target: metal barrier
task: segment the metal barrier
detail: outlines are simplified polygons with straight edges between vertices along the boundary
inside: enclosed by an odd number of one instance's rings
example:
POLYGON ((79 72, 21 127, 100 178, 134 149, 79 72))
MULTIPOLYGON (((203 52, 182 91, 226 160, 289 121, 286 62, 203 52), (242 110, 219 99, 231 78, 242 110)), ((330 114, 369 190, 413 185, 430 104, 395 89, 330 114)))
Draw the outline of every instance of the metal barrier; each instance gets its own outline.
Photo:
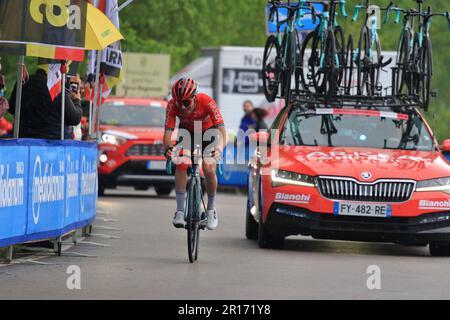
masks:
POLYGON ((57 238, 72 231, 85 227, 91 224, 95 218, 97 202, 97 162, 98 156, 97 145, 93 143, 70 141, 52 141, 28 139, 0 141, 0 247, 6 247, 27 242, 57 238))

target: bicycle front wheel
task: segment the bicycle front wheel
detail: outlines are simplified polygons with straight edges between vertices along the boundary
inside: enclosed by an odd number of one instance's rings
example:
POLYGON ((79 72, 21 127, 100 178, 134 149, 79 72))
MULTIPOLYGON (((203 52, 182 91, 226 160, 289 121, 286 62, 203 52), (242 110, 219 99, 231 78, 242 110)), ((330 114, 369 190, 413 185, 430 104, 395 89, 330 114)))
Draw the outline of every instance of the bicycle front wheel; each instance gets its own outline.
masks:
POLYGON ((188 253, 190 263, 194 263, 198 258, 198 251, 200 231, 200 212, 201 208, 200 203, 201 202, 199 189, 200 187, 198 180, 194 178, 190 180, 188 188, 188 212, 186 220, 187 231, 188 253))
POLYGON ((274 102, 278 93, 280 85, 282 73, 281 66, 281 53, 277 38, 274 36, 270 36, 267 41, 264 52, 263 61, 263 68, 262 72, 263 82, 263 87, 264 93, 268 102, 274 102))
POLYGON ((430 39, 425 39, 423 48, 421 68, 421 74, 422 72, 421 81, 421 87, 419 92, 421 100, 423 104, 423 108, 427 111, 429 106, 431 93, 431 82, 433 71, 432 48, 430 39))

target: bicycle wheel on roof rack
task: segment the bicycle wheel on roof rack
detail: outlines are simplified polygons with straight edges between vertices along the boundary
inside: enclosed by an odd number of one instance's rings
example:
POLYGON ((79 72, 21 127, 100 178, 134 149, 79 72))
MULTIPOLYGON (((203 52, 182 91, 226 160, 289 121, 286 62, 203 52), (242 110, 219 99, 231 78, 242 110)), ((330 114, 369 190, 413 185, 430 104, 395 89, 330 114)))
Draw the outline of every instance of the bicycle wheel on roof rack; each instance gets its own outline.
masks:
POLYGON ((295 29, 291 34, 285 33, 282 41, 281 50, 282 55, 285 60, 285 69, 283 73, 281 82, 282 94, 286 101, 286 106, 289 100, 292 82, 292 75, 296 72, 296 67, 298 40, 298 34, 295 29), (289 37, 289 41, 286 45, 286 42, 289 37))
POLYGON ((344 75, 345 56, 346 50, 345 35, 343 30, 341 26, 337 26, 334 31, 335 37, 335 45, 337 54, 339 58, 337 69, 338 73, 336 81, 337 83, 338 88, 341 86, 344 75))
POLYGON ((354 67, 353 54, 354 56, 354 47, 353 38, 350 34, 348 41, 345 53, 344 62, 344 74, 343 78, 344 94, 346 95, 350 95, 352 91, 354 67))
POLYGON ((281 58, 281 53, 277 38, 274 36, 270 36, 267 40, 264 52, 263 61, 262 78, 263 76, 263 88, 267 101, 274 102, 278 93, 281 81, 282 74, 281 65, 282 67, 281 58))
POLYGON ((397 73, 395 86, 397 94, 402 94, 405 84, 405 76, 406 70, 409 64, 410 55, 409 50, 410 35, 409 31, 405 31, 401 34, 397 51, 397 73))
POLYGON ((368 51, 369 53, 369 29, 365 26, 361 31, 357 50, 354 57, 355 63, 357 67, 357 95, 361 96, 369 93, 369 85, 370 61, 368 51))
POLYGON ((425 38, 423 43, 421 69, 421 77, 419 94, 424 108, 427 112, 430 102, 431 92, 431 83, 433 71, 432 48, 431 42, 429 38, 425 38))
POLYGON ((407 88, 407 92, 409 96, 419 97, 421 89, 421 85, 422 73, 421 71, 422 67, 422 50, 419 43, 419 36, 416 32, 414 38, 412 50, 410 53, 410 61, 408 70, 405 73, 405 81, 407 88))
POLYGON ((296 73, 296 82, 300 81, 302 87, 304 91, 315 93, 314 81, 313 80, 316 76, 319 68, 320 62, 320 50, 316 47, 313 46, 314 40, 318 31, 316 30, 309 33, 303 41, 300 53, 299 62, 299 68, 296 73))
POLYGON ((369 57, 370 69, 368 80, 368 93, 371 97, 377 94, 383 89, 379 83, 380 74, 383 55, 382 57, 381 52, 381 45, 378 39, 375 42, 375 53, 370 47, 369 49, 371 53, 369 57))
POLYGON ((328 31, 326 43, 325 48, 324 71, 325 76, 325 80, 323 84, 323 90, 324 94, 328 97, 335 96, 338 90, 339 83, 338 83, 340 71, 338 66, 340 58, 336 46, 336 38, 334 32, 328 31))
POLYGON ((313 38, 311 53, 311 60, 308 66, 311 73, 311 79, 313 83, 316 94, 324 94, 326 87, 326 68, 325 70, 326 64, 325 60, 326 50, 326 43, 327 42, 323 43, 320 38, 319 32, 316 32, 313 38), (314 53, 314 58, 312 57, 314 53))

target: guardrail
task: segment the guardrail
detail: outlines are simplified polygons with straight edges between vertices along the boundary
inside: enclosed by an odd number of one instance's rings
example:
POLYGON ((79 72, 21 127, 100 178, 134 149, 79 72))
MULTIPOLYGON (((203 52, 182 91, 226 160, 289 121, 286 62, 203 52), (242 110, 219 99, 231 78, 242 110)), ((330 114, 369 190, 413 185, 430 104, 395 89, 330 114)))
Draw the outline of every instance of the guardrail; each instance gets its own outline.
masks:
POLYGON ((91 224, 95 218, 97 202, 97 162, 98 156, 97 145, 93 143, 70 141, 52 141, 28 139, 0 141, 0 247, 6 247, 27 242, 57 238, 72 231, 82 228, 91 224))

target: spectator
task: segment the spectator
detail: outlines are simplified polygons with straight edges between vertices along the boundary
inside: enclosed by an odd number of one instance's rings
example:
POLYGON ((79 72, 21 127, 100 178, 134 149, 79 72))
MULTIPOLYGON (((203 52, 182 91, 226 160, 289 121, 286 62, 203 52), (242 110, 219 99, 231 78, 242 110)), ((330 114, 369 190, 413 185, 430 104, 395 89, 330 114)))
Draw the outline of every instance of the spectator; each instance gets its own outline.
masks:
POLYGON ((245 132, 249 129, 255 126, 255 121, 251 114, 254 108, 252 101, 248 100, 243 103, 243 109, 245 114, 241 121, 240 128, 243 132, 245 132))
MULTIPOLYGON (((30 76, 28 81, 23 85, 20 127, 20 138, 33 138, 40 139, 57 140, 61 139, 61 116, 62 92, 52 101, 47 85, 47 72, 42 69, 38 69, 34 75, 30 76)), ((65 93, 65 139, 73 139, 73 133, 72 126, 76 126, 80 124, 82 115, 80 90, 73 92, 67 89, 65 93)), ((10 113, 15 114, 16 92, 16 85, 10 97, 10 113)), ((81 81, 78 75, 71 78, 69 82, 80 84, 81 81)))
POLYGON ((256 108, 252 110, 251 116, 255 123, 254 127, 255 131, 260 132, 258 131, 264 130, 268 130, 268 127, 264 120, 264 119, 267 115, 268 114, 266 110, 261 108, 256 108))

